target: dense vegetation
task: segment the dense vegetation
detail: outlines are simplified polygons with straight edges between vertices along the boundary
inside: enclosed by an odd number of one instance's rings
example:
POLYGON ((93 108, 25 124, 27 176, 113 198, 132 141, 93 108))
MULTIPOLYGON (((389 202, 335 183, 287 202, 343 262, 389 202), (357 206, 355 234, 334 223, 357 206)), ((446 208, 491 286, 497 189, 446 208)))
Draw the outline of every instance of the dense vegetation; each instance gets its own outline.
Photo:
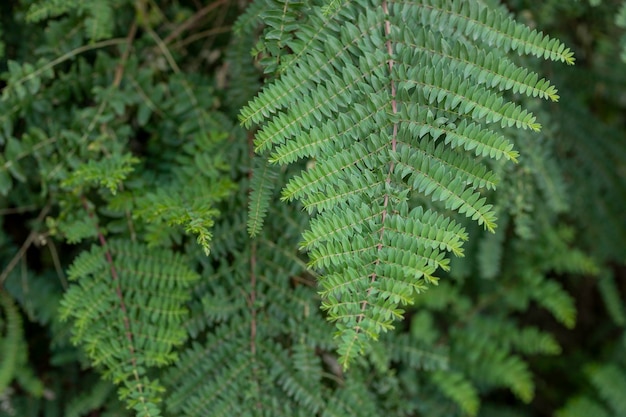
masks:
POLYGON ((183 0, 7 0, 0 7, 0 416, 410 416, 561 417, 622 416, 626 405, 626 2, 603 0, 500 1, 491 0, 255 0, 251 2, 183 0))

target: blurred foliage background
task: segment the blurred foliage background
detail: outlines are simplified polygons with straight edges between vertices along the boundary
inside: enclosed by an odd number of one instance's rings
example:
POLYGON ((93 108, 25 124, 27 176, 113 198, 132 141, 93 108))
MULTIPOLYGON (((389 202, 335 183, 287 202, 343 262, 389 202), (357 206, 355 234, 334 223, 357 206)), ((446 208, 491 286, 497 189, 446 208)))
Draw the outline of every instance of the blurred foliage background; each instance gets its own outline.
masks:
MULTIPOLYGON (((562 417, 623 416, 626 412, 626 69, 626 2, 615 0, 479 1, 513 14, 517 20, 563 41, 575 53, 576 65, 568 66, 523 57, 515 59, 550 79, 560 92, 557 104, 514 96, 532 110, 543 125, 542 132, 509 132, 520 154, 519 163, 493 165, 504 180, 488 196, 500 214, 495 235, 467 221, 469 236, 464 257, 452 259, 450 272, 440 272, 440 284, 415 299, 401 324, 344 374, 336 361, 332 331, 319 310, 314 273, 306 269, 306 255, 296 250, 306 223, 300 207, 284 205, 275 191, 262 236, 250 240, 246 231, 252 136, 237 123, 238 112, 271 76, 263 72, 264 59, 250 52, 262 50, 263 26, 246 29, 246 17, 283 3, 270 1, 252 3, 233 0, 139 0, 73 1, 5 0, 0 7, 0 416, 127 416, 137 399, 120 400, 112 382, 101 379, 102 367, 94 368, 91 355, 73 345, 70 323, 61 319, 63 300, 69 292, 73 261, 101 239, 130 241, 138 262, 127 267, 147 275, 156 274, 142 256, 160 250, 184 255, 184 264, 201 278, 194 284, 183 323, 190 338, 162 348, 181 353, 144 372, 167 415, 244 415, 553 416, 562 417), (250 331, 258 325, 258 346, 249 344, 250 331), (250 411, 261 401, 266 414, 250 411), (259 359, 246 356, 259 350, 259 359)), ((284 170, 271 174, 280 183, 294 173, 284 170)))

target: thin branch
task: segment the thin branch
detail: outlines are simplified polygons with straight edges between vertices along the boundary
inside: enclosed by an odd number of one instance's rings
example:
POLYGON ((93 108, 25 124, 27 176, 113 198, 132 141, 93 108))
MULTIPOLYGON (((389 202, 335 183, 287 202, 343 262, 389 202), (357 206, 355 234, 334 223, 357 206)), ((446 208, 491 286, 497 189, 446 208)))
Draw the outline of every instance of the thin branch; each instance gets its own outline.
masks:
POLYGON ((163 41, 165 45, 170 44, 173 40, 177 38, 185 31, 191 28, 213 10, 220 6, 229 1, 230 0, 217 0, 197 12, 173 30, 163 41))
POLYGON ((88 51, 121 44, 128 40, 125 38, 116 38, 114 39, 110 39, 92 44, 85 45, 68 52, 54 60, 49 62, 40 68, 33 72, 24 76, 13 84, 21 84, 58 65, 74 57, 75 56, 88 51))
POLYGON ((48 249, 49 249, 55 270, 63 288, 65 290, 69 287, 63 271, 58 254, 56 247, 52 241, 49 241, 47 244, 48 249))
MULTIPOLYGON (((35 241, 39 235, 39 232, 32 230, 27 237, 16 254, 14 256, 0 275, 0 286, 4 285, 4 282, 8 276, 17 265, 22 258, 30 247, 35 241)), ((45 217, 49 211, 52 205, 49 202, 40 212, 36 219, 36 223, 40 223, 45 217)))
POLYGON ((55 138, 47 138, 47 139, 39 142, 35 145, 29 150, 24 151, 15 156, 14 159, 7 160, 0 168, 0 169, 7 170, 13 163, 18 161, 32 154, 38 150, 38 149, 48 145, 56 142, 58 140, 55 138))
POLYGON ((117 88, 120 84, 122 79, 126 63, 130 54, 130 52, 135 35, 136 35, 137 27, 136 21, 134 21, 132 25, 126 38, 126 43, 127 45, 116 68, 113 86, 117 88))
MULTIPOLYGON (((137 388, 141 394, 143 391, 143 387, 137 370, 137 366, 136 352, 128 312, 121 287, 121 282, 110 251, 105 238, 101 231, 97 221, 96 224, 96 230, 100 244, 105 251, 105 256, 110 269, 111 277, 115 285, 115 289, 119 302, 120 308, 123 314, 123 319, 126 338, 128 342, 128 347, 131 357, 131 362, 133 369, 133 375, 137 384, 137 388)), ((84 195, 80 197, 83 207, 88 214, 90 218, 94 219, 95 215, 90 209, 87 201, 84 195)))
POLYGON ((135 78, 131 75, 129 79, 130 82, 141 97, 143 101, 151 111, 161 117, 164 117, 164 113, 160 109, 157 104, 154 103, 140 85, 135 78))
POLYGON ((223 33, 227 33, 231 31, 232 26, 224 26, 220 27, 214 28, 208 30, 196 33, 174 44, 173 46, 176 50, 198 40, 203 38, 212 36, 213 35, 217 35, 223 33))
POLYGON ((176 74, 181 72, 180 68, 176 62, 167 46, 164 42, 154 30, 150 27, 147 24, 144 28, 153 39, 162 53, 165 57, 169 65, 176 74))
POLYGON ((36 210, 39 207, 35 205, 31 205, 29 206, 24 206, 12 208, 0 209, 0 216, 2 216, 14 214, 19 214, 36 210))

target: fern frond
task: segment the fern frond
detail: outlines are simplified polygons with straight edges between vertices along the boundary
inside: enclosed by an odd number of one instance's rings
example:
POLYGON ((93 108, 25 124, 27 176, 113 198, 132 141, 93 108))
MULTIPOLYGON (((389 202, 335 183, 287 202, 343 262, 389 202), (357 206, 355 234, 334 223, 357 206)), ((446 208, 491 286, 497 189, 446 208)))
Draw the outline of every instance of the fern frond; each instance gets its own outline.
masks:
POLYGON ((616 417, 622 414, 625 404, 624 398, 621 394, 626 387, 626 370, 623 359, 623 351, 626 346, 626 333, 622 332, 618 342, 614 345, 612 357, 600 362, 595 362, 584 367, 584 373, 593 389, 587 389, 576 396, 568 400, 564 406, 554 414, 558 417, 580 417, 585 416, 616 417))
POLYGON ((364 375, 354 375, 347 377, 343 385, 328 402, 328 405, 321 416, 326 417, 338 417, 350 415, 356 417, 364 417, 376 415, 381 415, 382 411, 377 405, 373 398, 373 393, 369 392, 362 379, 364 375))
MULTIPOLYGON (((261 84, 259 77, 261 72, 255 65, 253 58, 249 53, 252 48, 255 41, 254 33, 241 34, 239 38, 235 38, 226 52, 226 59, 229 70, 227 85, 229 99, 227 105, 232 110, 234 115, 248 102, 249 98, 253 96, 259 91, 261 84)), ((261 4, 264 2, 259 1, 253 3, 250 7, 256 4, 261 4)), ((245 15, 241 15, 238 21, 245 15)))
POLYGON ((233 26, 233 32, 240 37, 250 34, 260 25, 262 21, 261 16, 266 10, 270 8, 270 1, 254 1, 247 6, 244 12, 239 15, 233 26))
POLYGON ((501 10, 488 8, 479 2, 458 2, 434 0, 428 0, 417 3, 406 2, 407 5, 414 5, 415 7, 402 7, 404 2, 392 3, 397 7, 402 8, 397 12, 406 11, 408 16, 415 18, 425 26, 429 26, 435 20, 440 27, 453 27, 468 38, 506 52, 510 50, 523 54, 530 54, 541 58, 564 62, 570 65, 574 63, 573 53, 560 42, 522 24, 517 22, 508 15, 503 14, 501 10))
POLYGON ((130 154, 114 155, 97 161, 95 160, 90 160, 76 168, 69 178, 62 182, 62 186, 79 189, 83 186, 95 185, 107 188, 112 194, 116 193, 120 185, 134 169, 133 166, 139 163, 139 159, 130 154))
POLYGON ((460 358, 453 362, 451 366, 457 366, 467 374, 473 375, 477 385, 496 386, 502 386, 507 388, 521 400, 527 403, 533 399, 535 388, 532 375, 527 363, 518 356, 509 353, 507 349, 498 346, 478 332, 468 332, 456 340, 451 356, 453 357, 465 349, 470 349, 476 353, 472 357, 460 358))
POLYGON ((557 158, 552 153, 549 149, 545 140, 539 140, 533 137, 524 141, 525 154, 526 162, 531 168, 538 186, 543 192, 544 198, 550 207, 557 213, 565 211, 568 207, 569 203, 568 198, 568 192, 563 175, 560 171, 556 162, 557 158))
MULTIPOLYGON (((311 266, 323 272, 320 280, 324 308, 338 328, 343 365, 367 348, 367 341, 392 328, 392 323, 401 318, 400 304, 410 303, 414 294, 423 291, 428 283, 436 283, 435 270, 448 269, 447 250, 461 255, 459 236, 450 241, 449 218, 451 212, 461 213, 493 232, 496 212, 479 190, 496 188, 496 175, 476 157, 516 160, 517 156, 510 141, 497 131, 502 128, 541 129, 532 113, 503 95, 503 91, 556 100, 556 89, 534 72, 514 64, 505 56, 512 51, 572 63, 572 54, 561 43, 516 22, 499 9, 491 9, 479 3, 432 0, 422 2, 365 0, 333 4, 332 8, 312 7, 292 36, 290 57, 281 66, 279 76, 239 113, 244 126, 261 123, 254 142, 257 153, 270 153, 270 163, 291 164, 302 158, 315 158, 311 167, 292 178, 283 189, 283 200, 299 200, 310 213, 318 212, 301 246, 310 251, 311 266), (415 193, 423 201, 433 204, 440 217, 423 218, 425 211, 411 211, 415 193), (348 21, 338 16, 355 15, 348 21)), ((272 16, 268 25, 277 28, 272 16)))
MULTIPOLYGON (((211 335, 203 345, 195 342, 181 354, 176 367, 171 369, 165 381, 169 385, 175 388, 168 400, 168 410, 179 413, 184 407, 189 416, 197 412, 199 404, 190 404, 189 398, 203 398, 199 392, 206 383, 207 374, 216 370, 221 361, 225 361, 231 354, 245 350, 245 346, 241 345, 238 339, 244 340, 243 336, 247 329, 247 324, 244 320, 233 326, 221 326, 211 335)), ((210 383, 214 388, 207 388, 207 392, 213 392, 219 384, 210 383)), ((225 378, 227 369, 220 371, 225 378)), ((241 355, 237 355, 238 361, 244 360, 241 355)), ((216 392, 212 398, 220 394, 216 392)))
POLYGON ((282 65, 284 65, 284 59, 289 56, 285 51, 293 38, 293 32, 299 27, 299 18, 300 10, 306 5, 306 1, 298 0, 267 0, 268 8, 260 12, 258 16, 266 27, 263 33, 264 41, 256 51, 261 57, 260 61, 266 72, 271 73, 275 71, 279 71, 282 65))
POLYGON ((95 365, 105 368, 104 375, 121 386, 119 395, 142 416, 160 416, 158 405, 163 389, 159 383, 147 378, 147 368, 163 366, 175 360, 177 355, 171 350, 187 338, 186 330, 180 326, 188 315, 183 303, 190 297, 187 288, 199 277, 187 267, 182 259, 168 251, 149 249, 143 245, 113 241, 105 247, 95 247, 79 256, 68 271, 69 280, 78 282, 67 291, 61 303, 61 318, 73 321, 74 342, 81 345, 95 365))
POLYGON ((453 177, 450 172, 430 155, 425 156, 410 151, 408 147, 401 146, 396 167, 396 174, 410 185, 412 189, 427 197, 430 197, 434 201, 442 201, 447 209, 455 210, 476 221, 492 232, 495 228, 495 213, 490 205, 485 204, 486 199, 472 189, 465 186, 462 177, 453 177))
MULTIPOLYGON (((243 220, 216 227, 216 252, 221 253, 222 230, 228 234, 230 256, 219 256, 214 259, 200 257, 204 275, 194 289, 195 298, 202 299, 202 305, 193 310, 194 317, 188 324, 196 329, 196 322, 201 320, 213 330, 195 342, 181 354, 180 360, 166 374, 164 380, 172 393, 168 401, 168 410, 174 415, 199 416, 257 416, 264 413, 274 416, 303 416, 321 414, 328 404, 330 393, 326 388, 328 382, 319 355, 319 351, 330 351, 335 348, 328 325, 319 312, 314 290, 297 279, 306 275, 306 263, 298 255, 296 244, 304 226, 292 218, 284 206, 271 205, 267 224, 254 240, 250 239, 243 220)), ((245 205, 248 192, 243 186, 237 195, 241 199, 238 204, 245 205)))
POLYGON ((175 109, 181 112, 181 124, 178 128, 178 134, 188 135, 189 139, 182 148, 182 152, 174 152, 178 168, 161 180, 162 184, 156 191, 146 192, 138 197, 128 193, 135 208, 133 215, 149 222, 148 243, 155 246, 168 246, 181 229, 195 236, 198 244, 207 255, 211 252, 212 228, 219 212, 216 208, 217 203, 231 194, 236 186, 223 174, 226 168, 221 149, 227 136, 221 129, 225 127, 219 120, 214 120, 206 114, 199 103, 192 100, 193 109, 201 120, 191 117, 189 109, 175 109), (174 229, 163 226, 181 226, 174 229))
POLYGON ((265 161, 260 158, 255 158, 252 179, 250 184, 251 190, 248 212, 248 232, 251 237, 255 237, 259 233, 263 226, 264 219, 267 213, 271 194, 273 190, 277 175, 275 168, 265 161))
POLYGON ((590 398, 580 396, 568 401, 567 405, 555 413, 555 417, 612 417, 609 411, 602 405, 590 398))
POLYGON ((483 238, 478 242, 479 248, 477 259, 481 277, 487 279, 495 279, 500 272, 502 267, 503 258, 503 242, 505 238, 505 234, 506 228, 509 223, 508 216, 500 219, 499 227, 493 234, 489 234, 481 237, 483 238))
MULTIPOLYGON (((0 289, 0 394, 8 392, 13 382, 19 384, 21 390, 26 391, 31 398, 41 398, 45 391, 44 383, 37 375, 29 362, 29 351, 24 332, 21 313, 17 303, 28 306, 32 300, 26 300, 23 293, 12 297, 14 286, 8 284, 6 289, 0 289)), ((48 294, 53 299, 52 303, 56 313, 56 296, 45 291, 51 287, 42 288, 41 298, 47 299, 48 294)), ((36 294, 39 289, 33 290, 36 294)), ((29 313, 33 312, 25 310, 29 313)))
POLYGON ((514 333, 515 336, 511 338, 512 343, 516 350, 526 355, 537 354, 541 354, 556 355, 561 353, 561 348, 560 346, 552 334, 540 330, 534 327, 525 327, 520 330, 515 328, 514 333))
POLYGON ((113 9, 113 3, 110 1, 100 1, 102 0, 90 2, 87 7, 89 17, 85 21, 85 25, 88 39, 95 41, 107 38, 112 37, 115 23, 113 9))
POLYGON ((544 279, 539 276, 531 276, 526 279, 529 286, 530 293, 532 298, 543 307, 547 309, 557 320, 570 329, 575 325, 576 319, 576 308, 572 298, 563 288, 559 283, 552 280, 544 279))
POLYGON ((467 78, 475 79, 478 84, 486 84, 490 87, 502 90, 509 90, 513 93, 525 94, 532 97, 538 97, 558 101, 559 97, 554 86, 546 79, 540 79, 538 74, 526 68, 520 67, 514 63, 505 55, 496 50, 487 52, 470 43, 456 43, 451 45, 438 33, 427 33, 423 28, 414 30, 412 39, 407 36, 407 44, 398 43, 398 49, 414 56, 411 58, 415 61, 426 60, 430 66, 445 65, 453 72, 460 72, 467 78), (399 48, 404 45, 406 48, 399 48))
POLYGON ((114 4, 112 0, 104 0, 77 2, 70 0, 46 0, 32 3, 27 12, 26 18, 32 22, 37 22, 58 16, 70 12, 74 12, 80 15, 86 15, 85 24, 86 33, 89 39, 95 41, 106 38, 111 37, 114 25, 113 12, 113 6, 114 4))
POLYGON ((80 417, 102 407, 113 391, 113 385, 108 381, 100 380, 91 388, 90 392, 84 393, 73 398, 73 400, 64 408, 64 417, 80 417))
POLYGON ((67 0, 54 0, 52 1, 35 3, 30 6, 26 16, 27 19, 34 22, 38 22, 49 18, 61 15, 76 7, 75 1, 67 0))
MULTIPOLYGON (((320 378, 315 378, 315 374, 310 375, 306 372, 309 367, 303 364, 304 360, 314 356, 312 350, 307 353, 300 351, 301 355, 293 357, 293 364, 286 360, 281 348, 275 346, 274 349, 268 348, 265 353, 269 361, 275 365, 271 372, 272 376, 276 378, 276 382, 286 394, 294 399, 304 412, 310 415, 315 415, 321 409, 325 407, 325 402, 319 389, 320 378)), ((312 368, 319 370, 319 363, 312 368)))
POLYGON ((505 101, 499 94, 481 86, 473 84, 466 79, 460 79, 456 74, 447 72, 444 66, 440 65, 438 67, 432 68, 425 67, 411 68, 406 71, 402 69, 398 71, 398 77, 402 80, 397 87, 401 90, 406 90, 410 92, 414 88, 422 89, 429 105, 434 104, 442 105, 446 109, 457 109, 462 113, 470 115, 473 120, 483 120, 487 123, 500 123, 501 127, 515 127, 537 131, 541 130, 541 125, 535 122, 535 116, 510 101, 505 101))
POLYGON ((472 416, 477 415, 480 403, 477 390, 461 373, 455 372, 447 372, 439 371, 431 374, 431 379, 433 382, 443 394, 453 400, 461 409, 466 414, 472 416))
POLYGON ((619 291, 615 281, 615 278, 611 272, 600 275, 598 282, 599 291, 604 303, 605 307, 614 323, 619 326, 626 326, 626 306, 620 297, 619 291))
POLYGON ((626 399, 622 394, 626 388, 626 369, 615 363, 609 363, 598 366, 589 366, 586 372, 597 391, 602 398, 613 412, 616 416, 626 408, 626 399))
POLYGON ((385 349, 389 351, 390 358, 395 361, 400 361, 410 367, 422 371, 445 371, 449 369, 449 361, 448 350, 444 348, 433 349, 429 346, 421 346, 421 341, 417 338, 412 338, 405 334, 396 334, 392 342, 382 338, 382 343, 385 349))
MULTIPOLYGON (((311 91, 324 84, 327 77, 341 79, 337 73, 353 63, 352 53, 360 51, 359 43, 364 42, 369 31, 382 28, 381 19, 368 10, 362 10, 362 14, 355 15, 356 20, 354 24, 344 21, 338 27, 333 19, 340 13, 355 13, 350 9, 351 3, 345 3, 332 16, 325 16, 316 9, 308 16, 309 24, 300 28, 295 35, 300 37, 300 42, 290 45, 295 50, 291 66, 297 65, 297 71, 288 67, 283 69, 281 77, 262 90, 263 100, 253 100, 240 111, 240 120, 244 126, 249 127, 254 123, 258 123, 276 114, 278 110, 293 104, 292 97, 307 98, 311 91), (323 53, 328 49, 330 53, 323 53), (305 55, 308 59, 303 59, 305 55)), ((359 65, 367 65, 366 70, 384 65, 384 56, 374 48, 369 49, 374 56, 362 55, 359 61, 359 65)), ((351 77, 358 76, 358 72, 348 70, 343 74, 354 81, 343 81, 347 84, 357 82, 351 77)))
POLYGON ((154 224, 155 228, 154 234, 149 234, 150 243, 154 245, 160 243, 160 235, 165 231, 161 230, 164 224, 171 226, 183 226, 186 232, 195 235, 199 245, 204 250, 205 254, 209 254, 212 237, 212 230, 214 219, 219 213, 214 207, 215 201, 227 194, 230 188, 229 182, 207 185, 199 181, 189 187, 182 189, 176 186, 164 186, 154 193, 148 193, 139 200, 136 215, 154 224))

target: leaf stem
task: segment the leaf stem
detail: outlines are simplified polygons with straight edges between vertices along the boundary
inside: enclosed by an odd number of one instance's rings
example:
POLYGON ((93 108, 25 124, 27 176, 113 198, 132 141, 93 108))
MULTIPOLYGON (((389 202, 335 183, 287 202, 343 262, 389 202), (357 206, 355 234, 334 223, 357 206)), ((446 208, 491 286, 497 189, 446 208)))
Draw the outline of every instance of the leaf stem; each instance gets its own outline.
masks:
MULTIPOLYGON (((391 21, 387 19, 384 26, 385 34, 387 38, 385 45, 389 55, 388 64, 389 69, 392 113, 397 114, 396 87, 392 76, 392 72, 394 63, 393 58, 393 47, 389 37, 391 33, 391 21)), ((381 215, 381 226, 379 240, 376 249, 380 252, 383 247, 383 240, 385 228, 385 223, 388 212, 389 202, 389 193, 387 189, 384 196, 383 209, 381 215)), ((361 329, 359 325, 365 317, 364 312, 368 304, 369 297, 373 289, 373 285, 377 278, 376 271, 371 274, 370 284, 365 298, 361 303, 361 313, 357 319, 356 331, 359 332, 361 329)), ((397 141, 398 124, 394 123, 392 132, 391 143, 391 148, 394 153, 396 151, 397 141)), ((395 166, 393 160, 389 165, 389 170, 385 181, 387 185, 391 184, 391 177, 395 166)), ((383 0, 382 4, 382 8, 385 14, 389 16, 389 11, 387 1, 383 0)), ((380 262, 380 256, 378 256, 375 262, 377 266, 380 262)))
MULTIPOLYGON (((26 253, 26 252, 35 241, 38 236, 40 236, 40 233, 34 230, 32 230, 18 251, 11 260, 7 266, 0 275, 0 286, 2 286, 4 282, 7 278, 10 273, 17 265, 26 253)), ((35 222, 40 223, 45 217, 49 211, 51 207, 51 203, 48 203, 40 212, 35 222)))
POLYGON ((39 75, 43 72, 54 67, 75 56, 88 51, 121 44, 127 42, 127 38, 116 38, 106 40, 92 44, 85 45, 81 47, 72 50, 54 60, 47 63, 32 73, 26 75, 11 85, 16 84, 21 84, 39 75))
MULTIPOLYGON (((131 358, 131 362, 133 370, 133 375, 136 382, 136 388, 141 394, 139 398, 144 404, 144 411, 146 411, 146 416, 151 415, 146 405, 143 393, 143 385, 140 379, 137 363, 136 352, 134 344, 133 335, 130 323, 128 309, 126 305, 121 287, 121 280, 119 276, 105 237, 96 221, 96 230, 99 242, 105 252, 105 256, 110 269, 111 277, 115 284, 116 293, 119 300, 120 309, 122 310, 125 333, 128 343, 128 347, 131 358)), ((94 212, 89 207, 87 200, 84 195, 81 195, 81 203, 91 219, 95 218, 94 212)))
POLYGON ((203 18, 213 10, 224 4, 230 0, 216 0, 210 4, 205 7, 201 9, 174 29, 163 41, 165 45, 170 44, 173 40, 177 38, 185 31, 189 29, 199 22, 203 18))

